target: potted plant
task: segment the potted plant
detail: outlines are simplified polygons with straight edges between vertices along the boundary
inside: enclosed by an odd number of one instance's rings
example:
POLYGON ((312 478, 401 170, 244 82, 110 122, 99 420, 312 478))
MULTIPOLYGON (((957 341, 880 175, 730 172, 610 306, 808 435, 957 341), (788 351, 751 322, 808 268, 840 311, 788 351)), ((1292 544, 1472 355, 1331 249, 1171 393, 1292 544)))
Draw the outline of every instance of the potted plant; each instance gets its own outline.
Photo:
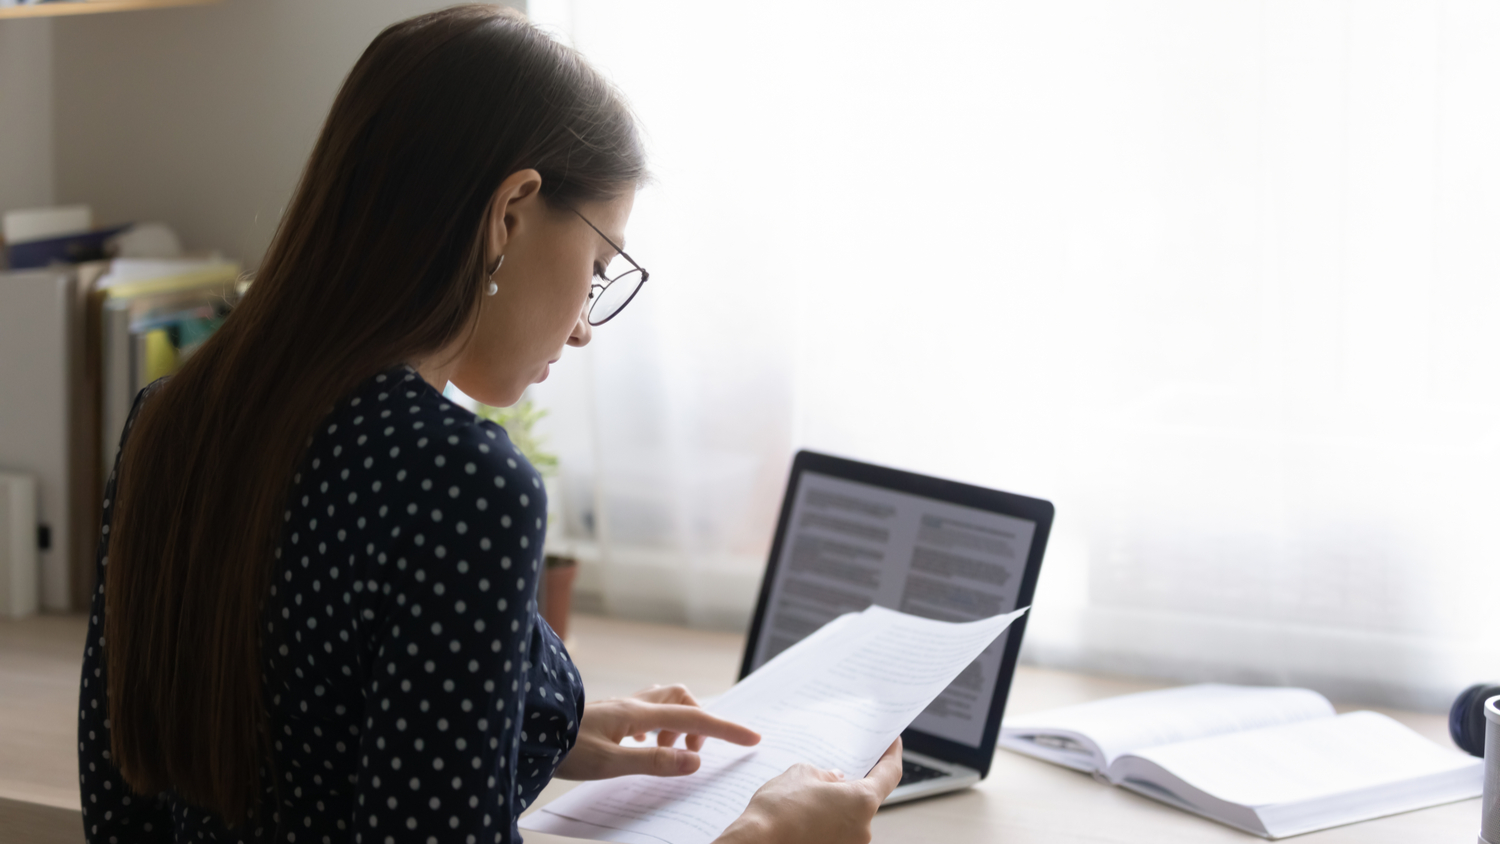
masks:
MULTIPOLYGON (((505 428, 511 441, 543 478, 549 503, 547 529, 550 535, 554 529, 561 530, 556 517, 561 500, 558 482, 558 457, 544 449, 544 441, 535 430, 536 424, 547 415, 547 410, 538 407, 529 397, 524 397, 516 404, 506 409, 477 404, 475 414, 505 428)), ((560 638, 566 639, 574 584, 578 569, 577 558, 565 553, 544 553, 544 574, 539 580, 537 601, 543 617, 560 638)), ((567 547, 561 543, 547 543, 552 547, 567 547)))

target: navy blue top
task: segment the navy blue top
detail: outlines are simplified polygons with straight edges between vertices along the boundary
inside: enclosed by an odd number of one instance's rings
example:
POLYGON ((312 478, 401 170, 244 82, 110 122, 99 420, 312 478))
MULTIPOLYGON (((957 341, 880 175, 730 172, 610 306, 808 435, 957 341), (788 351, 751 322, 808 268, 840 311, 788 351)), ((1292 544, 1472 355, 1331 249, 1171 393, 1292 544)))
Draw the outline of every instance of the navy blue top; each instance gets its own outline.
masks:
POLYGON ((455 406, 406 366, 377 375, 339 403, 319 426, 291 486, 260 638, 278 789, 267 788, 271 819, 232 829, 172 794, 133 795, 110 760, 103 630, 104 588, 115 474, 108 481, 80 700, 79 759, 85 831, 90 842, 168 841, 407 842, 520 842, 516 822, 575 741, 584 701, 581 681, 556 634, 537 616, 535 599, 546 520, 546 498, 540 478, 499 427, 455 406))

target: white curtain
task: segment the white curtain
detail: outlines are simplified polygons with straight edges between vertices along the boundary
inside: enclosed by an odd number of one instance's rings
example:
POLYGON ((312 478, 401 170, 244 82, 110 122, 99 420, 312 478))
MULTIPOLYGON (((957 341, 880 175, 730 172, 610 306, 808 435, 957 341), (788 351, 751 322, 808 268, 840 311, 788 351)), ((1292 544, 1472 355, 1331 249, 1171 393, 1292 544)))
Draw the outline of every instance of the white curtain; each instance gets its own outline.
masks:
POLYGON ((571 40, 630 96, 647 130, 656 183, 639 195, 628 250, 653 273, 640 298, 535 390, 562 459, 566 527, 588 550, 582 587, 616 613, 737 627, 749 616, 792 450, 803 446, 1054 500, 1059 511, 1026 644, 1029 660, 1088 670, 1310 685, 1346 699, 1440 707, 1465 683, 1500 677, 1500 8, 1487 2, 1111 2, 815 2, 770 6, 666 0, 531 0, 532 15, 571 40))

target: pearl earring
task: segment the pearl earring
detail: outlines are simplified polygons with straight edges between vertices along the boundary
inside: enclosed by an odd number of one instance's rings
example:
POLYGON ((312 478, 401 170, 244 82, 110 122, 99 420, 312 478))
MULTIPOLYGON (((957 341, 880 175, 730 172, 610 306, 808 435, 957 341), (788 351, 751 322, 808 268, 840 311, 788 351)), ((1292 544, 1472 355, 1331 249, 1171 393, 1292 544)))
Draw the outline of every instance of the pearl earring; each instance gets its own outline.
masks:
POLYGON ((504 255, 502 254, 494 269, 490 272, 488 277, 489 281, 486 291, 486 295, 494 296, 498 291, 498 286, 494 281, 494 276, 503 264, 504 260, 504 255))

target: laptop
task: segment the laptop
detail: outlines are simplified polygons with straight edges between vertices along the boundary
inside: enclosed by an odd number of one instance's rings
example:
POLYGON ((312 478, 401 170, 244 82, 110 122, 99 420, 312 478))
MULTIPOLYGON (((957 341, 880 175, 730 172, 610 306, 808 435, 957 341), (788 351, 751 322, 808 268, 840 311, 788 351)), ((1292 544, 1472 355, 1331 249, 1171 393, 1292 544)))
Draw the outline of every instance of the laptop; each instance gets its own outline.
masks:
MULTIPOLYGON (((931 619, 973 621, 1030 605, 1053 518, 1054 506, 1046 501, 801 450, 795 457, 742 662, 740 679, 837 616, 875 604, 931 619)), ((965 788, 988 775, 1027 617, 1022 616, 976 660, 904 731, 904 770, 900 786, 884 801, 887 805, 965 788)))

